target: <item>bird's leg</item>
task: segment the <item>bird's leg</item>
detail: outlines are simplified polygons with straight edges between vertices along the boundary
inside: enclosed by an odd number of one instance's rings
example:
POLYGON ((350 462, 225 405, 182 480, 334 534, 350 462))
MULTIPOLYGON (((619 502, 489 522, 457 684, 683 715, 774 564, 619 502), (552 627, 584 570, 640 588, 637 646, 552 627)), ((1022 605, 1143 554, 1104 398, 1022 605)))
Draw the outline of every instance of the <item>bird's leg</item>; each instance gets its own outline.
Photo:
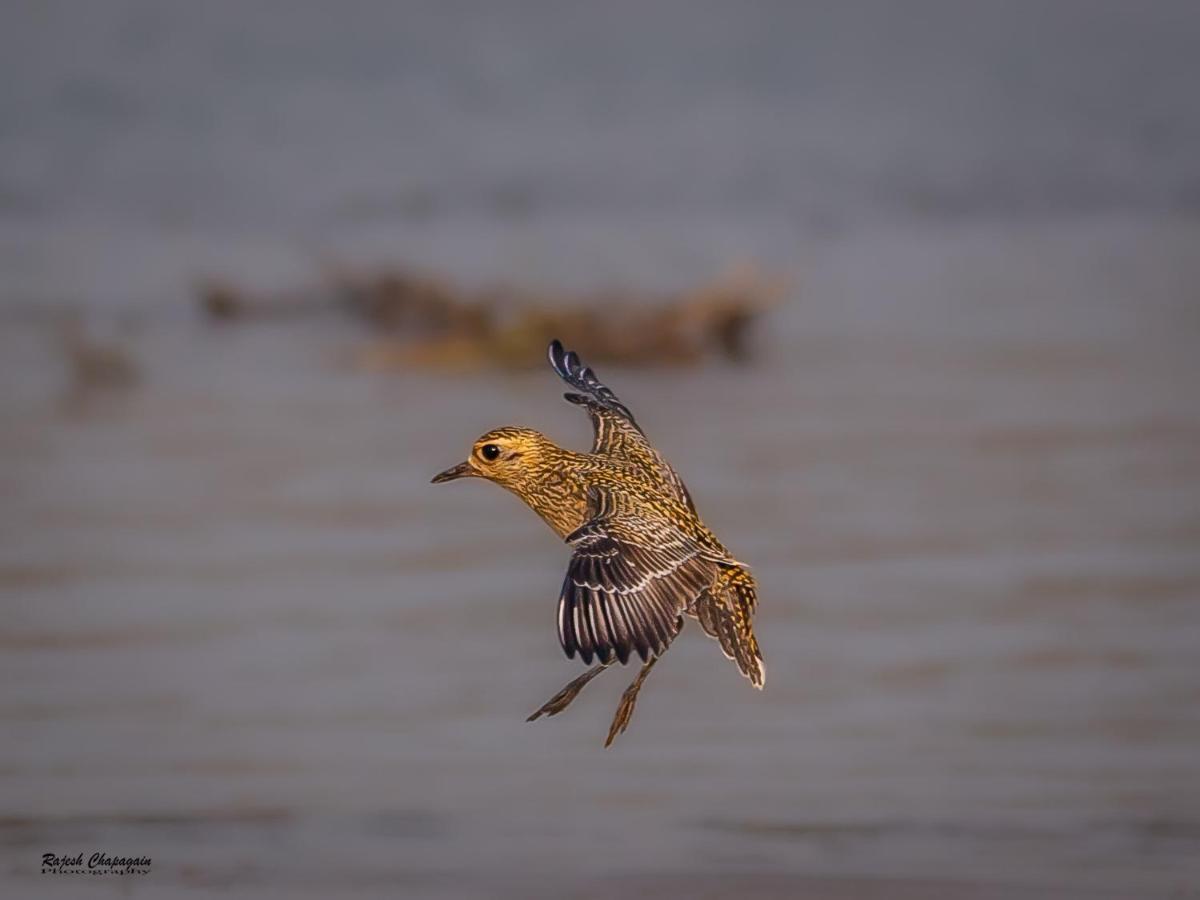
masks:
POLYGON ((656 656, 644 665, 634 680, 624 692, 613 719, 608 736, 605 743, 605 747, 609 747, 617 736, 624 732, 632 716, 640 688, 651 670, 660 658, 656 656))
POLYGON ((601 672, 608 668, 611 663, 603 663, 595 666, 570 682, 535 712, 527 718, 530 723, 543 715, 552 716, 562 712, 578 695, 587 684, 601 672))

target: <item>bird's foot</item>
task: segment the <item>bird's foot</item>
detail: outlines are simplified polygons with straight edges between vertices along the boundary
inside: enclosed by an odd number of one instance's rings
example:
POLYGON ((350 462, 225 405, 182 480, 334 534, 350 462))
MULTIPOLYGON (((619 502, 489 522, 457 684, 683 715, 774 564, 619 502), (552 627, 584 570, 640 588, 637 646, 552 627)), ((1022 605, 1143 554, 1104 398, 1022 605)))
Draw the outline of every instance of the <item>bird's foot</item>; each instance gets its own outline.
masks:
POLYGON ((632 717, 640 689, 647 676, 657 662, 659 657, 654 657, 644 665, 636 678, 626 689, 623 694, 613 719, 605 744, 606 748, 610 746, 617 736, 625 731, 632 717))
POLYGON ((618 735, 625 731, 632 717, 641 686, 640 682, 635 682, 626 689, 623 694, 611 724, 609 732, 604 746, 609 747, 618 735))
POLYGON ((572 681, 559 691, 536 711, 528 717, 526 721, 532 722, 544 715, 553 716, 565 710, 591 680, 608 666, 606 665, 597 665, 572 681))

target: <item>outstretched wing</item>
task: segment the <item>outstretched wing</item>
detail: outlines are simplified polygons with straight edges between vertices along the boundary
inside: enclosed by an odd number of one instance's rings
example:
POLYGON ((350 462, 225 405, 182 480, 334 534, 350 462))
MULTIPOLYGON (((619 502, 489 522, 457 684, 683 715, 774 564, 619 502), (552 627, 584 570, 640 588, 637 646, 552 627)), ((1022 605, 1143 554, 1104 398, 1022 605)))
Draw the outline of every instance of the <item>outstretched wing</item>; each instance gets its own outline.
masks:
POLYGON ((630 411, 607 386, 600 382, 591 368, 584 365, 575 351, 566 351, 559 340, 553 340, 547 349, 551 366, 562 379, 581 393, 564 393, 565 399, 586 408, 592 420, 594 431, 592 452, 609 456, 640 468, 654 484, 678 498, 694 513, 695 507, 687 488, 674 470, 650 444, 630 411))
POLYGON ((592 518, 565 539, 574 547, 558 605, 558 628, 560 643, 569 658, 577 652, 588 665, 594 656, 606 664, 615 658, 625 664, 634 650, 645 661, 664 652, 681 627, 683 612, 714 583, 719 570, 715 559, 665 519, 616 509, 609 494, 593 488, 588 496, 592 518))

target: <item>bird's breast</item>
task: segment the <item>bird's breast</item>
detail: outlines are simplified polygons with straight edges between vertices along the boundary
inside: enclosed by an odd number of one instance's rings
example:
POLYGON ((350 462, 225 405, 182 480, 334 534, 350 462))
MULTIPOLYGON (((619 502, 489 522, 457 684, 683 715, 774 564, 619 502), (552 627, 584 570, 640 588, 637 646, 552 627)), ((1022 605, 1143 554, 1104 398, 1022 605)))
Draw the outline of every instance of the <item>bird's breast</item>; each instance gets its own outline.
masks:
POLYGON ((582 474, 559 468, 547 470, 517 491, 522 500, 550 526, 560 537, 564 537, 584 524, 587 514, 587 484, 582 474))

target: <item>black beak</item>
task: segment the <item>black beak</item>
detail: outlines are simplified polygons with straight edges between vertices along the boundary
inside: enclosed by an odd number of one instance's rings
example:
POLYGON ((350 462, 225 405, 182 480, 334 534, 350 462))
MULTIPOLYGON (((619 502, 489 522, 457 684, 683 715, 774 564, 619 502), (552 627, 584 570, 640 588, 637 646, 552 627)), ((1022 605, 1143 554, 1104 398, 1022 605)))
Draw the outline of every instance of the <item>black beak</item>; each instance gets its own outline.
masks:
POLYGON ((435 484, 449 481, 464 477, 474 476, 475 472, 470 467, 468 462, 463 462, 444 471, 435 476, 431 482, 435 484))

